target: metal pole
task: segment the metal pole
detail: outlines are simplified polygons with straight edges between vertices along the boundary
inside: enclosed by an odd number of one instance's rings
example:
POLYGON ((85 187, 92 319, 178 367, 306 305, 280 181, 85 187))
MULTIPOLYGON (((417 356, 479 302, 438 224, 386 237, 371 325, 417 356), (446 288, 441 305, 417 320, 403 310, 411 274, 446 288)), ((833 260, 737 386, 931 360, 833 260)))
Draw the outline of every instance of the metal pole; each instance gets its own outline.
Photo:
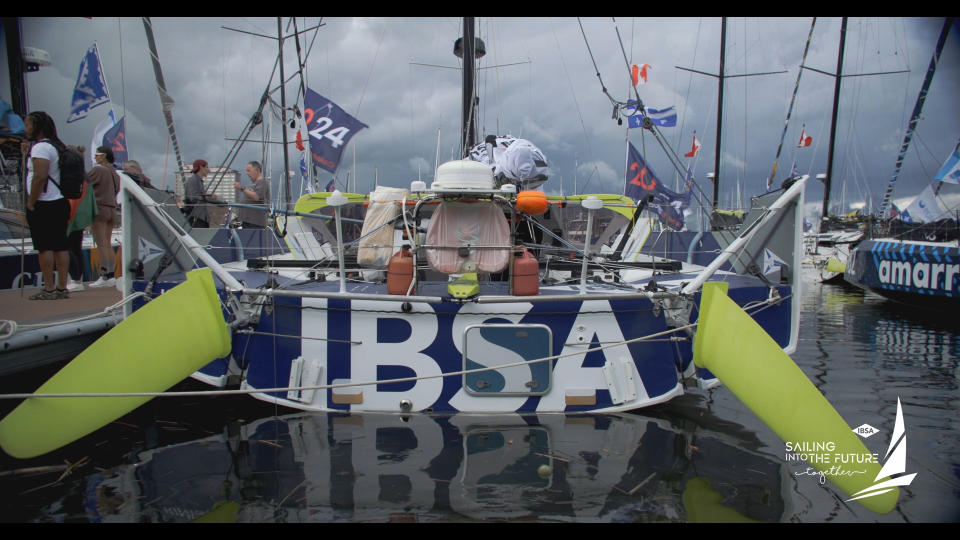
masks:
POLYGON ((285 96, 285 80, 283 56, 283 35, 281 17, 277 18, 279 52, 279 63, 281 87, 281 105, 283 156, 283 172, 285 191, 285 197, 286 209, 290 209, 290 181, 288 171, 288 145, 286 115, 287 110, 285 96))
POLYGON ((713 207, 715 210, 718 206, 721 151, 722 118, 723 112, 724 77, 725 55, 726 27, 726 17, 723 17, 721 23, 721 33, 720 60, 718 84, 718 106, 716 136, 713 187, 713 207))
POLYGON ((835 136, 838 113, 840 91, 842 76, 842 69, 845 46, 845 40, 847 24, 847 17, 843 17, 842 22, 838 56, 837 69, 835 77, 835 87, 828 154, 828 159, 826 177, 824 180, 824 192, 821 219, 822 220, 828 217, 829 205, 835 145, 835 136))

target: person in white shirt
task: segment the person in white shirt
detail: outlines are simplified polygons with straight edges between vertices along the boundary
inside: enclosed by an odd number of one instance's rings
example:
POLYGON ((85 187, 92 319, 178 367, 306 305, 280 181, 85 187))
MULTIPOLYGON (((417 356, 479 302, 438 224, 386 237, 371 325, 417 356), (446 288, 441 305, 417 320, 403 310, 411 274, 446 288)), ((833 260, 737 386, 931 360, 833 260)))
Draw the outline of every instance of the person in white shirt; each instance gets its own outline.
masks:
POLYGON ((65 147, 57 136, 55 123, 49 115, 41 111, 35 111, 28 114, 25 120, 25 133, 31 144, 24 142, 21 147, 24 154, 28 153, 26 187, 27 192, 26 217, 30 229, 34 247, 38 252, 38 259, 43 280, 43 291, 30 296, 30 300, 52 300, 70 297, 67 288, 69 257, 66 229, 69 221, 70 206, 57 187, 60 179, 59 160, 59 151, 65 147), (56 284, 53 276, 56 269, 56 284))

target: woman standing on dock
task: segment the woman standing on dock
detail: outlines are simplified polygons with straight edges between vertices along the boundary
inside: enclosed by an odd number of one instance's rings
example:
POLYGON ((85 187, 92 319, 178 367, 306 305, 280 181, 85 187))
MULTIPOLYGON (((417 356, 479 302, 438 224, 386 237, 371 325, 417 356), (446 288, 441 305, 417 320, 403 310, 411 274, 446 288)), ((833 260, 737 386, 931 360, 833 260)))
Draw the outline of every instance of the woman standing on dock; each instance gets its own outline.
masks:
POLYGON ((96 197, 97 213, 91 227, 99 255, 100 271, 98 280, 88 286, 93 287, 108 287, 117 285, 114 275, 115 267, 115 256, 112 245, 112 233, 117 216, 116 199, 120 186, 120 178, 113 165, 114 156, 111 149, 105 146, 101 146, 96 149, 94 156, 97 166, 93 167, 88 176, 96 197))
POLYGON ((30 300, 52 300, 69 297, 67 286, 69 259, 66 231, 70 212, 69 202, 62 195, 58 186, 60 181, 59 152, 65 145, 58 139, 54 120, 43 111, 35 111, 28 114, 25 120, 25 133, 32 146, 24 142, 21 147, 24 154, 30 153, 27 162, 26 190, 28 195, 26 205, 26 217, 31 233, 34 249, 38 250, 38 258, 43 280, 43 291, 30 296, 30 300))

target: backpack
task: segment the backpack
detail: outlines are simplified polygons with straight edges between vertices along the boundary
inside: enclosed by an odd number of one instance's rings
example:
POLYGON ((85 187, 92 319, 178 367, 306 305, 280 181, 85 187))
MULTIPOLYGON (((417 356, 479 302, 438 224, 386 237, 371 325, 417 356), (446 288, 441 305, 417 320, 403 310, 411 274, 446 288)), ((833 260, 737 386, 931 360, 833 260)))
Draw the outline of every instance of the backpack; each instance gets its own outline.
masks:
POLYGON ((79 199, 83 193, 83 184, 86 180, 86 174, 83 156, 78 153, 62 145, 55 145, 58 152, 58 162, 60 170, 60 182, 50 179, 58 188, 63 196, 68 199, 79 199))

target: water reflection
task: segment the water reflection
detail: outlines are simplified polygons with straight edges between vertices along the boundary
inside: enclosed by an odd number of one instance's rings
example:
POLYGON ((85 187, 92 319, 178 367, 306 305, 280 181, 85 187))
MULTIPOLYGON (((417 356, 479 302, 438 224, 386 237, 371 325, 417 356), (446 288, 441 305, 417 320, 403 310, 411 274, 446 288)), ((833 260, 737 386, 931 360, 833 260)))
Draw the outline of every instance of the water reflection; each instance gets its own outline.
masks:
POLYGON ((443 416, 302 414, 258 420, 216 436, 138 453, 135 464, 121 465, 86 477, 83 504, 90 521, 152 522, 215 521, 265 522, 394 521, 698 521, 779 521, 787 508, 783 496, 784 473, 780 461, 743 448, 743 442, 696 424, 642 415, 443 416))
POLYGON ((842 343, 846 355, 827 355, 837 359, 843 356, 864 362, 868 366, 885 370, 900 370, 906 368, 927 368, 931 377, 929 383, 942 385, 947 389, 958 389, 957 367, 960 356, 960 334, 956 320, 933 312, 907 307, 849 285, 814 284, 804 298, 801 336, 810 336, 821 344, 829 342, 842 343))

